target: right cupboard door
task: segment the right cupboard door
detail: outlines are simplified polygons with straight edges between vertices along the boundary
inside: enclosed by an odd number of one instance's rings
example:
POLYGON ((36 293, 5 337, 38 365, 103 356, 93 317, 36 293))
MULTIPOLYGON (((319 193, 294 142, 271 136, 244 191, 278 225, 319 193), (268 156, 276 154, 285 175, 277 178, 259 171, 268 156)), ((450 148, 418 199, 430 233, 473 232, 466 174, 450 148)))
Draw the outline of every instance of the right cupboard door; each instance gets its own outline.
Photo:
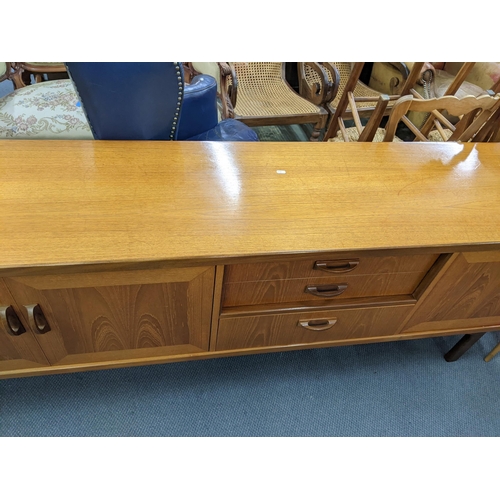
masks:
POLYGON ((146 359, 207 351, 209 343, 214 280, 214 267, 198 268, 162 269, 28 276, 4 279, 18 307, 51 365, 86 365, 94 363, 109 366, 146 359))
POLYGON ((414 313, 404 328, 404 332, 421 332, 452 331, 496 328, 500 327, 500 251, 461 253, 456 257, 435 286, 416 308, 414 313))

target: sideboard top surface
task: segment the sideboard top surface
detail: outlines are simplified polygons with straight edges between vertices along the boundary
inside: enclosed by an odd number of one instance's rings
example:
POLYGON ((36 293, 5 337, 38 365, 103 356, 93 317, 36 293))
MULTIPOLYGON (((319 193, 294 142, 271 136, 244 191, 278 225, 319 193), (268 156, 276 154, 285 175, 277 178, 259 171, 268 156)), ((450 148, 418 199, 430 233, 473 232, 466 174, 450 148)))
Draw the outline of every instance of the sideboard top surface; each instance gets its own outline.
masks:
POLYGON ((500 144, 338 143, 249 143, 68 141, 46 141, 2 140, 0 144, 0 269, 81 264, 217 259, 274 254, 278 255, 353 250, 498 244, 500 240, 500 144))

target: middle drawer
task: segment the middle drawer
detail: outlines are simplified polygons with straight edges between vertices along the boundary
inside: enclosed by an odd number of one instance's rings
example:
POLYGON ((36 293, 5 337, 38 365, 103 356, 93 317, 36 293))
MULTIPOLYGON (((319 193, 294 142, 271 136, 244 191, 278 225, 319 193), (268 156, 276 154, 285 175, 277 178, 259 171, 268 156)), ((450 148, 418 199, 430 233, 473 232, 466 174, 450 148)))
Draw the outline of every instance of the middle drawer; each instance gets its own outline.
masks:
POLYGON ((302 302, 323 300, 341 300, 351 298, 374 297, 412 294, 427 272, 414 272, 412 273, 395 273, 367 275, 276 280, 230 283, 225 283, 222 303, 223 307, 285 303, 298 301, 302 302))

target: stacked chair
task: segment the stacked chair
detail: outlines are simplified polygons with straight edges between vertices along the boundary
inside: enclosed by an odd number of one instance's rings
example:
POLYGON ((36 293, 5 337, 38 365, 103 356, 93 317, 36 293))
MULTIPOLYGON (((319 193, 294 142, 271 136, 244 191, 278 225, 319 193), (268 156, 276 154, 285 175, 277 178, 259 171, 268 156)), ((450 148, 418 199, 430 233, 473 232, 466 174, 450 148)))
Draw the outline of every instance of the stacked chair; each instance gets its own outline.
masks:
POLYGON ((403 121, 415 136, 416 141, 472 141, 477 142, 498 141, 498 130, 500 117, 498 98, 493 91, 480 91, 478 97, 465 95, 461 98, 452 96, 461 86, 472 64, 464 65, 464 70, 454 77, 443 97, 426 99, 413 88, 418 82, 422 82, 432 74, 432 70, 427 63, 413 63, 408 77, 402 86, 401 94, 398 99, 392 103, 390 116, 385 129, 379 126, 394 96, 379 94, 378 100, 366 124, 362 124, 358 107, 367 100, 363 97, 356 97, 354 90, 358 84, 358 78, 364 63, 356 63, 342 94, 324 137, 325 141, 341 142, 360 141, 388 142, 401 140, 394 134, 399 121, 403 121), (346 127, 344 121, 346 117, 352 117, 355 127, 346 127))

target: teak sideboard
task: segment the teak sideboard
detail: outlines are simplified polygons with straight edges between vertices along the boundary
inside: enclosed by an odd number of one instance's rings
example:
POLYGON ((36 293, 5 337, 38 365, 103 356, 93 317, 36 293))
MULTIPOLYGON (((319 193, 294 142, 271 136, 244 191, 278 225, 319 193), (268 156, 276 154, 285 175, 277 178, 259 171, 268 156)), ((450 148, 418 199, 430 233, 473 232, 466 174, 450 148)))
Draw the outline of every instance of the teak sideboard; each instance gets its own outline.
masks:
POLYGON ((16 141, 0 140, 0 377, 7 378, 307 348, 411 339, 462 333, 472 334, 500 328, 500 144, 336 143, 223 143, 56 141, 16 141))

